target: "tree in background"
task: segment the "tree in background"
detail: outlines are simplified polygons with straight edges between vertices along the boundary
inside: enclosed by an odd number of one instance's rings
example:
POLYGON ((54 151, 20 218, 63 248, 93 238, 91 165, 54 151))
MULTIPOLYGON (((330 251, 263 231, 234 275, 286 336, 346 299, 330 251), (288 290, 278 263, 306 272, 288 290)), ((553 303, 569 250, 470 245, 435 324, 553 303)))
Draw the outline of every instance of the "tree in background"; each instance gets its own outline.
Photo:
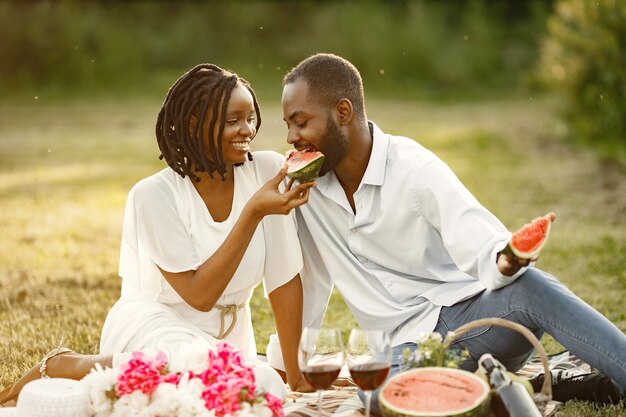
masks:
POLYGON ((346 57, 359 68, 370 92, 415 98, 500 96, 524 88, 521 79, 538 59, 537 45, 544 35, 545 25, 553 0, 506 1, 498 0, 367 0, 357 1, 335 0, 300 1, 270 0, 197 1, 183 0, 103 1, 49 0, 0 0, 0 99, 14 94, 67 97, 71 95, 148 93, 162 91, 187 68, 202 62, 211 62, 234 70, 251 81, 258 92, 279 92, 283 74, 302 59, 315 52, 332 52, 346 57))
POLYGON ((551 88, 561 92, 564 97, 564 114, 570 130, 570 137, 581 142, 596 144, 605 155, 618 156, 626 152, 626 3, 622 0, 561 0, 556 5, 555 14, 548 20, 548 34, 542 48, 540 63, 541 76, 551 88))

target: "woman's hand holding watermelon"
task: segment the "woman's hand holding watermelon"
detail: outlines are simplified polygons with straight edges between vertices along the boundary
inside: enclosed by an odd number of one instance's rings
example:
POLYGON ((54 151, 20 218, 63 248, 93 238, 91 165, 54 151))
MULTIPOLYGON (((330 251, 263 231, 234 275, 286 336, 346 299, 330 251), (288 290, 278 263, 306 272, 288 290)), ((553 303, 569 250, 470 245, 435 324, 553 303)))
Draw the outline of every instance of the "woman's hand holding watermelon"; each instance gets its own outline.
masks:
POLYGON ((287 167, 285 164, 275 177, 262 186, 252 197, 246 205, 252 211, 253 215, 260 219, 267 215, 278 214, 288 214, 294 208, 306 203, 308 199, 309 188, 317 184, 314 181, 300 184, 292 188, 292 181, 283 193, 279 190, 279 186, 285 178, 287 174, 287 167))
POLYGON ((544 216, 535 219, 530 223, 525 225, 520 229, 514 233, 506 248, 500 252, 497 258, 497 265, 499 270, 503 275, 512 276, 522 268, 537 260, 540 252, 548 237, 551 223, 556 219, 556 215, 553 211, 544 216))

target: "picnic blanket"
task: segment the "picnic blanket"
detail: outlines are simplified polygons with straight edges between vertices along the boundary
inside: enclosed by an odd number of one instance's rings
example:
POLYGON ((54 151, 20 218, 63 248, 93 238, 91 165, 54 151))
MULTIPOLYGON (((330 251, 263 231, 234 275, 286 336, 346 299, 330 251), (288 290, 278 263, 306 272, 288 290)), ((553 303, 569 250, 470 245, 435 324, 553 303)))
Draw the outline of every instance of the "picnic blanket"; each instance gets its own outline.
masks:
MULTIPOLYGON (((330 417, 364 417, 364 407, 357 394, 357 389, 353 387, 334 387, 323 392, 322 406, 324 415, 330 417)), ((284 403, 285 417, 317 417, 317 393, 304 393, 290 392, 284 403)), ((549 356, 549 365, 551 369, 558 364, 568 362, 576 365, 590 372, 590 366, 568 352, 568 351, 549 356)), ((539 374, 544 372, 544 367, 539 357, 534 357, 517 374, 528 379, 532 378, 539 374)), ((552 400, 543 412, 545 417, 552 416, 560 403, 552 400)))

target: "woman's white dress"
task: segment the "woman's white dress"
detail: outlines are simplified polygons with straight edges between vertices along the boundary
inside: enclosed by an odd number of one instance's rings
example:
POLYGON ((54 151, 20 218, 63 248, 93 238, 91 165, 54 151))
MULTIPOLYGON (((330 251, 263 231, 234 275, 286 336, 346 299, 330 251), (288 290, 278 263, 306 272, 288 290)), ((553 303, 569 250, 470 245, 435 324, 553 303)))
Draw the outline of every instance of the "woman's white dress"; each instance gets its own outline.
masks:
MULTIPOLYGON (((181 272, 196 269, 218 249, 233 227, 245 204, 260 187, 277 174, 283 162, 283 156, 274 152, 264 151, 253 153, 254 160, 234 169, 235 186, 231 213, 224 222, 215 222, 189 178, 182 178, 169 167, 137 183, 129 193, 126 205, 122 235, 119 274, 123 280, 121 296, 109 312, 103 328, 100 347, 101 354, 113 354, 115 363, 130 356, 119 354, 137 350, 152 351, 160 350, 170 355, 176 354, 191 342, 209 348, 216 345, 218 335, 232 326, 232 330, 224 339, 242 351, 250 363, 258 365, 249 302, 255 288, 263 279, 266 295, 289 281, 302 269, 302 259, 293 215, 267 215, 259 225, 238 268, 217 304, 223 306, 234 305, 235 313, 223 315, 224 324, 221 330, 221 311, 215 308, 207 312, 198 311, 185 302, 169 284, 156 266, 170 272, 181 272)), ((277 374, 259 369, 269 380, 266 384, 275 385, 277 374)))

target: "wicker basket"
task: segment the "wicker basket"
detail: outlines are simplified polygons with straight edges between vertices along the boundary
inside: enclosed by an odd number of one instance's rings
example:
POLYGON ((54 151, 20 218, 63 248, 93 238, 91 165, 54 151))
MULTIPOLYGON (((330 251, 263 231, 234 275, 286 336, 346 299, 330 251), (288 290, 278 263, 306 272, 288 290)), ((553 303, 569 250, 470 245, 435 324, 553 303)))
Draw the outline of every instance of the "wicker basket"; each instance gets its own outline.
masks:
POLYGON ((454 332, 456 338, 474 329, 479 327, 497 325, 516 331, 521 334, 532 344, 539 356, 544 367, 544 371, 545 375, 543 384, 541 390, 533 395, 533 400, 542 414, 545 415, 546 408, 552 397, 552 380, 549 365, 549 360, 544 348, 534 334, 528 329, 522 325, 500 318, 486 318, 473 321, 457 328, 454 332))

